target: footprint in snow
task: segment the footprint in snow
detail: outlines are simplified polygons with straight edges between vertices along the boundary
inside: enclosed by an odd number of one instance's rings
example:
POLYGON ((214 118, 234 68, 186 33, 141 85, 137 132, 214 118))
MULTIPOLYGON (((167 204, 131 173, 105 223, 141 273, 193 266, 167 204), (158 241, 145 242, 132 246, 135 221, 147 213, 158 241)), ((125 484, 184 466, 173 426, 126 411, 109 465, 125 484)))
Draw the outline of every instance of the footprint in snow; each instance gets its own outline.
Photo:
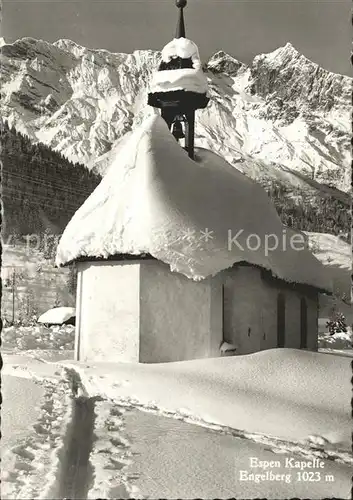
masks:
POLYGON ((16 459, 14 466, 15 469, 22 472, 30 472, 34 470, 36 468, 29 463, 21 461, 23 460, 16 459))
POLYGON ((15 454, 25 459, 32 460, 30 461, 34 460, 35 456, 32 452, 31 452, 24 446, 20 446, 13 447, 11 451, 15 454))

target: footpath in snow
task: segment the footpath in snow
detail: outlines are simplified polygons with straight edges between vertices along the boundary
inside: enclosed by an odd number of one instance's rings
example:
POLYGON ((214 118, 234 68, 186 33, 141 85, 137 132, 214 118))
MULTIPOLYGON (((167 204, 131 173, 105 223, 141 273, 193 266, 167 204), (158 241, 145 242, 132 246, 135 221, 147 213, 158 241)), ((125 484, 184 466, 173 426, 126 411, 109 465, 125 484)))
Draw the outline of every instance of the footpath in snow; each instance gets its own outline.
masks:
POLYGON ((2 497, 7 499, 24 498, 183 498, 291 498, 350 498, 352 457, 350 453, 350 358, 288 349, 276 349, 244 356, 152 365, 90 363, 86 364, 63 360, 63 352, 32 351, 22 355, 5 355, 5 376, 10 377, 14 375, 32 383, 39 382, 43 392, 36 416, 37 420, 27 437, 12 445, 10 452, 16 460, 5 472, 6 480, 2 487, 2 497), (77 396, 71 399, 71 387, 77 396))
POLYGON ((106 400, 95 402, 95 435, 90 460, 96 473, 87 498, 157 498, 228 498, 234 496, 244 498, 288 498, 294 496, 312 498, 336 497, 350 498, 352 456, 350 452, 350 363, 349 358, 289 349, 276 349, 245 356, 158 364, 64 363, 74 379, 78 375, 88 397, 101 396, 106 400), (260 461, 268 467, 251 466, 260 461))

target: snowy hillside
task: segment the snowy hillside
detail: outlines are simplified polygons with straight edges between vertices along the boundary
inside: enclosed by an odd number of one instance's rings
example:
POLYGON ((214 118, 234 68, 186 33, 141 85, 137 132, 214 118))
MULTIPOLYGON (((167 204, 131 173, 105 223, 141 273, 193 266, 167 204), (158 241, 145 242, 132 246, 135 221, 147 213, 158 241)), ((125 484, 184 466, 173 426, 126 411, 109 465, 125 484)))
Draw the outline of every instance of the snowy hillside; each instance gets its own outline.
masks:
MULTIPOLYGON (((245 174, 257 180, 276 179, 303 191, 320 188, 301 178, 302 173, 321 183, 328 183, 346 191, 349 185, 349 115, 351 78, 326 71, 304 57, 292 45, 288 44, 271 53, 257 56, 249 67, 223 52, 218 52, 204 66, 208 82, 211 101, 208 107, 197 114, 196 145, 215 151, 245 174)), ((30 38, 24 38, 12 44, 4 44, 1 49, 2 74, 0 79, 3 95, 1 106, 2 115, 19 130, 61 152, 73 160, 104 170, 109 162, 109 152, 134 125, 139 124, 153 110, 146 105, 148 86, 161 54, 150 50, 138 50, 131 54, 122 54, 82 47, 69 40, 59 40, 53 44, 30 38)))
POLYGON ((331 277, 333 284, 333 290, 336 297, 342 297, 346 303, 351 302, 351 295, 352 285, 351 281, 352 261, 352 252, 351 245, 346 242, 341 238, 330 234, 307 232, 309 247, 316 257, 325 267, 326 271, 331 277))
POLYGON ((342 238, 330 234, 307 232, 308 239, 310 248, 319 260, 326 266, 336 267, 340 269, 345 270, 349 273, 352 268, 352 258, 351 245, 342 238))

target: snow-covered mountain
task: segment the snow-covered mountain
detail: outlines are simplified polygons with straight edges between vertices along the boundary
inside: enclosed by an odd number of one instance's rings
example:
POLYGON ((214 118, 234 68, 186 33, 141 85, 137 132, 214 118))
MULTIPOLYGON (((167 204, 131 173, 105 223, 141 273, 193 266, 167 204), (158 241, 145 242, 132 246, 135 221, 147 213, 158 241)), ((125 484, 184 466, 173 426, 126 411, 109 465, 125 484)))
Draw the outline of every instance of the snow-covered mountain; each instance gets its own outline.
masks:
MULTIPOLYGON (((349 113, 352 78, 331 73, 307 59, 289 43, 273 52, 257 56, 249 67, 224 52, 215 53, 204 66, 210 90, 211 101, 207 108, 197 113, 196 145, 208 148, 218 153, 242 172, 256 180, 276 179, 300 190, 320 187, 327 183, 345 191, 349 189, 350 173, 349 113)), ((83 162, 103 173, 120 139, 154 110, 147 105, 147 86, 160 58, 160 53, 149 50, 137 50, 132 55, 85 48, 69 40, 60 40, 52 44, 31 38, 23 38, 12 44, 4 44, 1 48, 1 86, 2 90, 1 113, 11 126, 28 135, 35 141, 41 141, 75 161, 83 162)))

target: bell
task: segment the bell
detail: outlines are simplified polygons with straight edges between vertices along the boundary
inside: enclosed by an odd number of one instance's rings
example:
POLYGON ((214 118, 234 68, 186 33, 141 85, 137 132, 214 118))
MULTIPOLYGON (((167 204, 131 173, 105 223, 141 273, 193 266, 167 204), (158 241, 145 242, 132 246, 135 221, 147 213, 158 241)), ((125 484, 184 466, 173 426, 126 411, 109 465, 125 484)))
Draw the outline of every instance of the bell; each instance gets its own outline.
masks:
POLYGON ((172 134, 175 138, 177 141, 181 139, 185 138, 185 134, 184 134, 181 121, 177 120, 172 124, 172 131, 171 129, 172 134))

